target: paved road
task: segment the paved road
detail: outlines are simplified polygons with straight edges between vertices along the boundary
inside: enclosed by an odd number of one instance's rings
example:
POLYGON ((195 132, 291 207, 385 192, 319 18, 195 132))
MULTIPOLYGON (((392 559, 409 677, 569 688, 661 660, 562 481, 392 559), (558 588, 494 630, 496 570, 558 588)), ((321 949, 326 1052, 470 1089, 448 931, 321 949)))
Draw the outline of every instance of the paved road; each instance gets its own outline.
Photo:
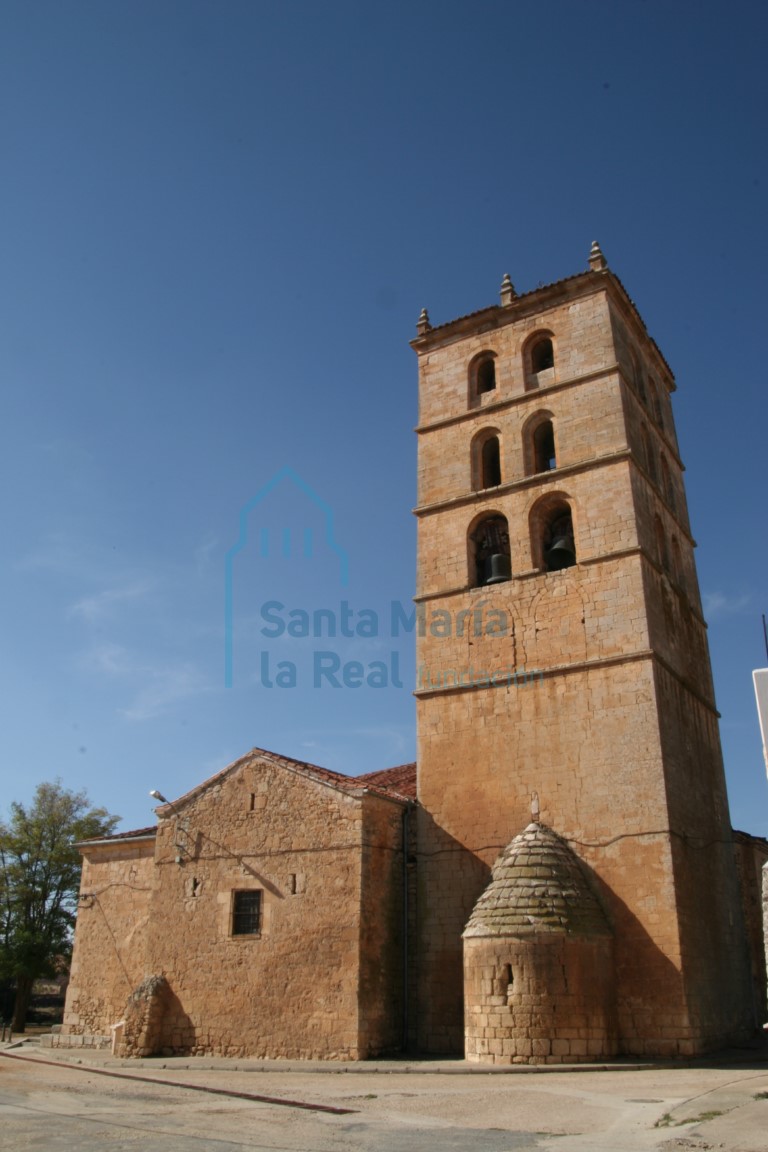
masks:
POLYGON ((76 1065, 71 1057, 26 1047, 0 1053, 0 1148, 5 1152, 123 1152, 238 1152, 444 1152, 700 1152, 768 1152, 768 1065, 762 1063, 701 1068, 478 1074, 459 1064, 446 1071, 400 1071, 395 1064, 355 1072, 243 1070, 243 1063, 214 1066, 178 1061, 119 1062, 94 1054, 76 1065), (212 1094, 204 1088, 248 1096, 212 1094))

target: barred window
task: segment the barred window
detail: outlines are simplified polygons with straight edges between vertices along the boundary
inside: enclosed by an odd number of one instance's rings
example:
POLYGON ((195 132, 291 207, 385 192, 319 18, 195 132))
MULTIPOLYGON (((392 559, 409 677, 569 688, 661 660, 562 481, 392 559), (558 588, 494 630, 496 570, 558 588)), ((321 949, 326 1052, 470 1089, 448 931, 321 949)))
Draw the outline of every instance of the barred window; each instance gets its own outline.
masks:
POLYGON ((261 926, 261 890, 240 890, 233 892, 232 913, 232 935, 259 935, 261 926))

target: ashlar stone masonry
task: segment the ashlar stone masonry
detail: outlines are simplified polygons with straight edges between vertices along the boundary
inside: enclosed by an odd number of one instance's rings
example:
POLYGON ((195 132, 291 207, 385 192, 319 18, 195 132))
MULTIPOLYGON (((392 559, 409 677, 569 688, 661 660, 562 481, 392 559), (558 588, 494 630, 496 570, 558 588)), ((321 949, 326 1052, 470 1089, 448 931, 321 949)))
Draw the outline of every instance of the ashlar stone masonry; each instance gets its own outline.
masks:
POLYGON ((520 295, 505 276, 499 304, 434 327, 424 309, 413 344, 419 372, 417 613, 443 625, 417 629, 417 764, 352 778, 257 749, 158 812, 159 826, 85 843, 82 889, 62 1043, 101 1043, 114 1032, 122 1051, 355 1059, 408 1048, 499 1063, 601 1059, 613 1055, 688 1056, 748 1037, 765 1017, 765 963, 760 932, 760 871, 768 845, 731 830, 711 671, 671 397, 675 379, 630 298, 595 243, 584 272, 520 295))

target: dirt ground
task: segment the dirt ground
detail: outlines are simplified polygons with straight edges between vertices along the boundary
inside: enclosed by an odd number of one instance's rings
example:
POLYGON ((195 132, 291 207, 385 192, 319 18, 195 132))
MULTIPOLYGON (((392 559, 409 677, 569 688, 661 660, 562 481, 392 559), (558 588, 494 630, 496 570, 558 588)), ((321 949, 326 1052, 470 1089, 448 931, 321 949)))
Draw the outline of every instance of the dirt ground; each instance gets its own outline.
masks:
POLYGON ((237 1149, 282 1152, 505 1152, 536 1149, 563 1152, 709 1152, 768 1152, 768 1061, 743 1054, 692 1067, 612 1067, 607 1070, 486 1070, 464 1063, 397 1062, 312 1066, 182 1059, 118 1061, 106 1053, 77 1053, 42 1049, 32 1037, 19 1047, 0 1049, 0 1149, 10 1152, 137 1150, 144 1152, 233 1152, 237 1149))

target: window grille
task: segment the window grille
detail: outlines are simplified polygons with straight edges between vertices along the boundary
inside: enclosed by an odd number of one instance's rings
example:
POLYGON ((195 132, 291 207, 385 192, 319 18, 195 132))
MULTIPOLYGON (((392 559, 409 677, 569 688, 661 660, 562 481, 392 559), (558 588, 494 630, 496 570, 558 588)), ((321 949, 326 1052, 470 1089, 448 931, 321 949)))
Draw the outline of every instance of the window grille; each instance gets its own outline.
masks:
POLYGON ((261 926, 261 890, 242 890, 233 892, 232 921, 232 935, 259 935, 261 926))

